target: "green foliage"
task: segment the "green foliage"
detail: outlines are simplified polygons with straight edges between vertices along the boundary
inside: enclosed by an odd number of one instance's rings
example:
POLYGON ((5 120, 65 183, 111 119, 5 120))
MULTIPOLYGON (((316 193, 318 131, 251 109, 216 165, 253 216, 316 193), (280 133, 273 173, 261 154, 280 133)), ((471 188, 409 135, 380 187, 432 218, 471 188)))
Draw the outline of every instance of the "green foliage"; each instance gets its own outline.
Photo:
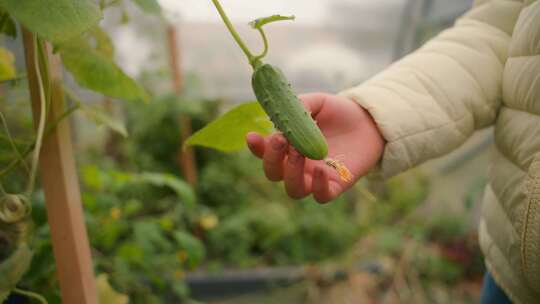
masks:
POLYGON ((421 247, 416 251, 415 258, 412 262, 419 272, 424 276, 427 281, 441 281, 450 284, 456 283, 459 278, 463 277, 464 273, 466 269, 460 264, 450 260, 439 252, 435 247, 421 247))
POLYGON ((137 180, 143 183, 147 183, 156 186, 165 186, 175 191, 179 198, 183 200, 188 207, 193 207, 195 202, 195 196, 191 187, 184 181, 173 175, 160 173, 147 173, 140 174, 137 180))
POLYGON ((85 166, 82 171, 82 175, 86 184, 94 189, 98 191, 106 190, 108 189, 112 191, 121 191, 125 189, 142 185, 148 185, 158 187, 166 187, 172 190, 176 196, 182 200, 187 206, 193 206, 195 203, 195 196, 191 187, 177 177, 170 174, 162 173, 143 172, 139 174, 119 171, 115 170, 101 170, 94 166, 85 166))
POLYGON ((109 284, 108 275, 104 274, 101 274, 96 277, 96 285, 98 290, 99 298, 99 303, 122 304, 127 304, 129 300, 127 296, 119 293, 114 290, 109 284))
POLYGON ((340 254, 350 246, 361 232, 356 214, 350 211, 351 206, 346 204, 342 199, 332 204, 325 206, 319 205, 310 198, 299 202, 293 202, 285 196, 281 187, 270 187, 262 172, 260 163, 247 153, 238 153, 231 155, 222 155, 211 160, 201 169, 198 190, 200 200, 199 204, 206 206, 215 212, 221 221, 214 229, 209 230, 206 240, 209 259, 213 265, 232 265, 247 267, 264 264, 279 265, 287 265, 321 261, 340 254), (250 176, 249 180, 244 176, 250 176))
POLYGON ((22 244, 17 247, 15 252, 6 260, 2 261, 0 264, 0 272, 2 275, 0 278, 0 303, 8 296, 10 292, 16 285, 29 268, 30 262, 32 258, 32 254, 27 244, 22 244))
POLYGON ((102 17, 99 7, 94 0, 27 0, 23 1, 15 0, 0 0, 0 7, 6 11, 18 21, 31 31, 48 40, 54 43, 60 43, 76 37, 89 29, 97 23, 102 17))
POLYGON ((206 250, 202 242, 191 234, 187 233, 183 231, 177 231, 172 235, 177 243, 179 251, 178 251, 177 255, 180 260, 185 260, 188 268, 192 269, 201 264, 206 254, 206 250))
MULTIPOLYGON (((142 173, 138 174, 88 165, 80 169, 85 213, 90 240, 95 253, 94 260, 98 273, 108 274, 112 287, 120 293, 129 294, 131 303, 148 303, 155 301, 162 303, 168 298, 175 302, 186 295, 177 295, 181 288, 184 269, 200 265, 204 257, 204 246, 187 229, 185 218, 187 212, 185 200, 194 200, 194 193, 177 178, 166 174, 150 173, 142 173)), ((46 225, 45 209, 41 200, 34 202, 34 220, 39 227, 33 244, 36 254, 32 267, 33 271, 27 275, 22 284, 41 292, 56 303, 58 289, 57 282, 54 278, 54 268, 49 231, 46 225)))
MULTIPOLYGON (((194 130, 200 129, 216 116, 220 102, 215 100, 196 99, 188 95, 198 95, 187 91, 188 96, 179 97, 172 94, 166 94, 156 97, 149 104, 126 104, 126 122, 130 135, 130 142, 123 146, 124 152, 132 165, 140 170, 150 170, 177 174, 179 170, 176 158, 177 152, 181 149, 179 140, 180 132, 179 115, 184 114, 190 116, 194 130)), ((200 150, 197 159, 199 163, 204 162, 207 155, 218 155, 207 150, 200 150)))
POLYGON ((334 205, 324 206, 318 205, 311 199, 291 205, 287 204, 285 198, 281 198, 282 202, 276 201, 266 201, 262 199, 229 211, 225 210, 219 212, 222 216, 223 220, 217 227, 209 231, 208 242, 210 255, 217 262, 247 267, 263 264, 286 265, 321 261, 333 256, 339 255, 353 243, 359 232, 358 223, 353 215, 349 213, 343 201, 337 201, 334 205), (236 241, 230 243, 231 238, 236 241))
POLYGON ((69 70, 79 85, 84 87, 101 93, 108 96, 123 99, 129 101, 148 101, 148 95, 143 88, 139 86, 136 82, 122 71, 110 58, 110 54, 104 53, 103 48, 100 50, 93 49, 85 40, 77 39, 61 45, 60 52, 64 66, 69 70))
MULTIPOLYGON (((146 212, 163 212, 164 208, 175 206, 177 215, 195 206, 195 196, 191 188, 174 176, 160 173, 146 172, 141 174, 124 172, 120 170, 101 171, 95 168, 87 170, 88 188, 98 187, 103 193, 93 195, 83 194, 86 203, 93 212, 87 214, 89 230, 94 233, 93 242, 98 250, 113 256, 116 252, 123 254, 129 263, 118 263, 119 270, 125 270, 126 264, 130 277, 136 272, 138 277, 152 269, 165 271, 167 265, 172 265, 177 269, 184 269, 174 254, 175 244, 172 234, 173 229, 184 229, 170 215, 158 220, 146 216, 146 212), (157 257, 152 263, 144 263, 148 256, 157 257), (145 200, 150 196, 157 198, 157 202, 145 200), (170 251, 166 253, 156 250, 164 248, 170 251), (149 190, 153 195, 140 195, 149 190), (134 196, 142 199, 137 201, 134 196)), ((110 36, 96 25, 101 18, 101 11, 94 0, 30 0, 24 1, 0 0, 0 32, 11 37, 16 37, 17 32, 14 19, 39 38, 39 42, 46 40, 54 45, 54 52, 60 53, 65 67, 70 71, 79 85, 109 96, 131 101, 148 99, 148 93, 114 63, 114 49, 110 36)), ((55 268, 43 201, 38 192, 32 205, 36 207, 32 215, 37 226, 31 246, 37 252, 31 266, 32 270, 26 274, 22 284, 45 294, 50 303, 61 303, 55 274, 55 268)), ((6 297, 29 267, 31 254, 27 244, 6 238, 8 232, 21 228, 16 225, 0 223, 0 302, 6 297), (15 248, 4 248, 6 244, 16 244, 15 248)), ((27 180, 24 160, 19 163, 12 161, 18 157, 11 148, 7 132, 0 134, 0 168, 9 167, 10 172, 2 170, 2 186, 20 192, 27 180)), ((80 109, 92 120, 126 136, 127 131, 123 123, 112 118, 96 107, 88 105, 72 95, 74 104, 66 113, 64 119, 75 109, 80 109)), ((14 56, 6 49, 0 48, 0 82, 15 78, 14 56)), ((2 113, 7 113, 14 95, 28 105, 26 83, 23 91, 17 83, 10 83, 11 87, 3 96, 9 103, 2 103, 2 113)), ((100 291, 104 291, 105 302, 126 303, 127 299, 113 292, 106 279, 101 276, 98 282, 103 282, 100 291)), ((31 131, 26 139, 14 139, 14 145, 25 154, 31 152, 35 142, 31 131)), ((41 49, 37 47, 34 51, 42 62, 43 71, 47 70, 49 64, 41 49)), ((24 128, 31 129, 32 120, 28 117, 24 124, 19 124, 14 134, 19 136, 24 128)), ((148 303, 147 299, 154 298, 160 291, 150 291, 148 297, 141 296, 142 303, 148 303)), ((110 273, 114 268, 103 259, 99 265, 110 273)), ((175 287, 170 289, 171 295, 182 289, 180 280, 176 279, 175 287)), ((148 290, 131 285, 131 281, 125 280, 129 289, 139 290, 143 293, 148 290)), ((169 280, 173 275, 169 274, 169 279, 154 275, 154 279, 163 286, 163 280, 169 280)), ((194 267, 202 258, 192 261, 194 267)), ((44 73, 43 78, 47 84, 48 75, 44 73)), ((50 87, 45 86, 46 93, 50 87)))
POLYGON ((405 233, 401 227, 387 227, 382 228, 376 236, 376 246, 384 252, 389 253, 398 253, 402 249, 405 242, 404 237, 405 239, 405 233))
POLYGON ((14 63, 14 57, 12 53, 6 49, 1 47, 0 48, 0 81, 3 81, 8 80, 14 78, 16 73, 14 63))
POLYGON ((17 34, 17 31, 16 26, 14 21, 8 13, 4 11, 0 11, 0 33, 2 33, 12 38, 16 38, 17 34))
POLYGON ((204 129, 198 131, 186 141, 186 145, 197 145, 212 148, 226 152, 238 151, 245 147, 245 137, 248 132, 253 131, 262 134, 268 134, 273 130, 273 126, 264 111, 257 102, 251 102, 237 106, 216 120, 207 125, 204 129))

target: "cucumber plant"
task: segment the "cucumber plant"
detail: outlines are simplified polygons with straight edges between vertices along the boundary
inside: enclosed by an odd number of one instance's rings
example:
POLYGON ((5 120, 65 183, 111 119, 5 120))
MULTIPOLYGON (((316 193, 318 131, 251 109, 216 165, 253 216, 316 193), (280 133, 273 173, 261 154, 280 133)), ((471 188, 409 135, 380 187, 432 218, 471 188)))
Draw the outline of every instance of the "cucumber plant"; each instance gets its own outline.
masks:
MULTIPOLYGON (((268 40, 263 28, 267 24, 279 21, 293 20, 295 16, 288 16, 274 15, 254 20, 250 23, 251 27, 260 33, 264 46, 263 52, 256 56, 251 52, 239 35, 230 21, 218 0, 212 0, 214 5, 230 33, 247 58, 254 71, 252 75, 252 88, 260 106, 270 119, 273 124, 301 154, 312 160, 324 160, 325 165, 335 170, 343 182, 348 183, 353 181, 353 176, 344 163, 336 158, 328 158, 328 144, 323 134, 310 114, 303 106, 298 97, 294 94, 288 81, 279 68, 262 62, 263 58, 267 55, 269 47, 268 40)), ((222 117, 197 132, 185 142, 185 145, 199 145, 213 148, 227 152, 237 150, 244 146, 244 135, 250 131, 257 131, 264 134, 268 134, 272 131, 266 126, 265 118, 253 103, 238 106, 222 117), (251 112, 246 112, 247 108, 251 108, 251 112)))
MULTIPOLYGON (((0 232, 0 303, 13 291, 25 296, 31 296, 42 303, 46 302, 44 298, 31 292, 18 289, 17 284, 28 269, 33 255, 30 244, 31 218, 31 198, 34 191, 39 155, 43 139, 63 120, 78 110, 99 124, 103 124, 120 133, 125 133, 124 127, 103 113, 81 101, 68 87, 61 87, 71 104, 57 121, 49 121, 47 114, 50 110, 53 85, 48 77, 48 70, 51 64, 46 54, 45 43, 49 44, 60 57, 65 68, 79 86, 113 98, 130 101, 146 101, 148 96, 144 89, 118 67, 114 61, 114 50, 111 40, 98 24, 103 17, 102 10, 113 5, 118 5, 122 0, 102 0, 99 4, 94 0, 0 0, 0 33, 14 40, 23 29, 32 35, 34 49, 28 52, 35 55, 30 59, 34 66, 38 84, 40 117, 36 119, 38 126, 34 139, 25 146, 12 138, 4 115, 0 111, 0 119, 3 127, 2 142, 9 143, 12 158, 0 171, 0 232), (1 181, 7 180, 12 171, 21 170, 27 173, 25 189, 16 193, 10 193, 1 181)), ((0 82, 12 84, 27 77, 23 74, 18 74, 15 65, 15 56, 6 48, 0 47, 0 82)), ((132 0, 146 11, 157 14, 159 6, 155 0, 132 0)))
MULTIPOLYGON (((28 234, 31 222, 30 215, 31 210, 30 197, 34 190, 37 168, 39 161, 40 153, 45 131, 47 107, 44 82, 41 72, 39 54, 43 54, 42 44, 34 34, 34 44, 33 59, 36 70, 37 80, 39 88, 40 112, 31 165, 29 169, 27 186, 24 193, 14 194, 8 193, 0 183, 0 216, 1 238, 3 253, 5 261, 0 264, 0 269, 2 269, 3 276, 0 282, 0 300, 3 300, 12 291, 34 298, 42 303, 46 303, 43 297, 35 293, 19 289, 15 286, 28 269, 32 258, 32 254, 28 245, 28 234)), ((6 121, 3 115, 0 112, 0 119, 7 135, 7 138, 18 160, 24 163, 24 161, 12 138, 6 121)))
POLYGON ((264 44, 264 49, 261 54, 255 55, 250 51, 237 32, 227 16, 218 0, 212 1, 226 26, 238 45, 243 51, 254 70, 252 77, 252 87, 258 101, 276 127, 300 153, 311 159, 318 160, 324 159, 328 153, 327 141, 316 123, 293 92, 289 83, 281 71, 277 67, 261 62, 268 52, 268 40, 262 26, 273 22, 285 20, 293 20, 294 17, 275 15, 255 20, 249 24, 260 33, 264 44))

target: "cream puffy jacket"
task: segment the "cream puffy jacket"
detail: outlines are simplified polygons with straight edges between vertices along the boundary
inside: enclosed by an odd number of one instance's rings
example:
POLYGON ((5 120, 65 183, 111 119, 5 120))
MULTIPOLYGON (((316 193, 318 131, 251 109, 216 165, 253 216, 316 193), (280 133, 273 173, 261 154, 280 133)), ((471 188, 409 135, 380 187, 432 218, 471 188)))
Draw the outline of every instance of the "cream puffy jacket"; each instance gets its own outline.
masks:
POLYGON ((355 100, 371 113, 387 142, 380 168, 385 176, 391 176, 432 158, 440 156, 458 147, 477 129, 495 125, 495 140, 498 153, 493 161, 489 184, 485 193, 481 223, 479 229, 481 246, 489 269, 498 283, 515 303, 540 303, 540 0, 485 0, 476 2, 473 8, 455 23, 454 27, 445 31, 412 54, 399 61, 367 82, 342 93, 355 100))

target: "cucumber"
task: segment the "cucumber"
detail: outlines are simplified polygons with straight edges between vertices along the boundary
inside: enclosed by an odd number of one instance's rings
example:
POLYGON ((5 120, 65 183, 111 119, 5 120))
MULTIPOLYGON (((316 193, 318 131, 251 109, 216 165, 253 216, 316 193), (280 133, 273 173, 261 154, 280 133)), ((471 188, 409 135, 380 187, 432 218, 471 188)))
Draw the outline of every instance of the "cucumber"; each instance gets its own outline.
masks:
POLYGON ((256 67, 252 77, 252 86, 255 96, 278 130, 281 131, 293 147, 306 157, 315 160, 322 160, 328 155, 328 148, 326 140, 322 133, 309 113, 307 112, 298 98, 293 92, 287 80, 279 69, 269 64, 261 64, 256 67))
POLYGON ((259 102, 276 127, 300 153, 311 159, 318 160, 324 159, 328 153, 328 148, 326 140, 310 114, 306 111, 298 98, 293 92, 286 78, 279 69, 268 64, 263 64, 261 60, 268 54, 268 40, 262 26, 279 21, 294 20, 294 16, 288 16, 274 15, 254 20, 250 25, 259 32, 264 44, 264 49, 262 53, 254 56, 237 32, 227 16, 218 0, 211 0, 232 36, 247 58, 254 71, 252 77, 252 88, 259 102))

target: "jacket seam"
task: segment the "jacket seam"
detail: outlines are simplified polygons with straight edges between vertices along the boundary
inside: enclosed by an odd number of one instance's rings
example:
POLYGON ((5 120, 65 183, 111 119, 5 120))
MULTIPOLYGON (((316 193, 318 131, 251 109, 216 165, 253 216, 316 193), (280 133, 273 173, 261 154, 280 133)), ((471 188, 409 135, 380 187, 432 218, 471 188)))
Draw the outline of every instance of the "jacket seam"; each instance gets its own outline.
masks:
MULTIPOLYGON (((499 106, 496 105, 496 100, 493 106, 491 106, 492 102, 488 99, 488 95, 486 91, 479 82, 476 77, 473 76, 473 75, 460 61, 453 57, 447 54, 442 53, 438 53, 434 51, 427 51, 427 50, 423 52, 429 52, 434 54, 432 55, 437 55, 446 57, 450 59, 456 63, 460 68, 464 70, 467 75, 473 80, 479 91, 481 91, 484 98, 484 102, 482 102, 482 106, 489 112, 491 112, 496 111, 499 106)), ((500 66, 503 66, 502 62, 500 66)), ((493 122, 492 120, 491 125, 493 122)), ((501 88, 502 90, 502 85, 501 88)), ((475 125, 476 127, 476 122, 475 125)))
MULTIPOLYGON (((452 124, 456 124, 472 115, 470 112, 466 112, 465 114, 455 120, 451 120, 437 126, 428 128, 427 129, 418 131, 413 133, 400 136, 394 139, 387 139, 388 143, 400 141, 408 138, 414 136, 418 135, 439 129, 446 127, 452 124)), ((399 96, 399 92, 396 92, 394 88, 387 87, 379 83, 373 83, 369 86, 378 87, 387 90, 391 91, 399 96)), ((459 129, 459 133, 465 137, 469 137, 464 134, 459 129)), ((394 80, 393 82, 397 83, 403 86, 404 85, 394 80)), ((411 108, 416 109, 411 106, 411 108)), ((433 96, 429 95, 430 96, 433 98, 433 96)), ((447 114, 446 112, 445 110, 445 114, 447 114)), ((357 98, 359 97, 354 96, 357 98)))
MULTIPOLYGON (((536 83, 540 83, 540 73, 534 77, 528 90, 527 91, 525 98, 529 99, 528 98, 533 95, 534 91, 533 90, 535 87, 536 83)), ((530 104, 526 103, 525 106, 528 107, 530 106, 531 110, 533 107, 533 105, 528 105, 530 104)), ((531 97, 529 100, 530 100, 530 102, 534 104, 534 98, 531 97)), ((540 54, 539 55, 540 57, 540 54)))
POLYGON ((498 194, 493 188, 491 184, 490 185, 490 192, 491 190, 493 194, 496 200, 497 200, 496 203, 501 210, 502 211, 501 214, 503 214, 506 220, 510 223, 511 223, 510 227, 515 235, 518 236, 520 235, 520 232, 519 234, 515 225, 514 226, 514 221, 511 220, 511 216, 510 215, 502 205, 501 201, 502 201, 498 194))
POLYGON ((498 142, 498 140, 495 140, 495 144, 497 148, 497 149, 503 156, 506 159, 511 163, 518 169, 524 173, 527 173, 527 170, 525 169, 512 158, 511 155, 508 155, 501 146, 498 142))
MULTIPOLYGON (((429 74, 422 72, 417 71, 413 71, 413 74, 417 79, 423 86, 434 101, 443 111, 449 120, 450 121, 455 121, 450 115, 447 110, 444 106, 442 106, 441 102, 438 102, 433 93, 428 87, 429 87, 430 82, 434 88, 434 89, 438 90, 441 94, 445 98, 448 105, 452 104, 451 99, 445 91, 445 90, 440 87, 437 83, 429 74), (422 79, 426 77, 428 79, 422 79)), ((462 131, 457 128, 463 136, 467 137, 462 131)), ((474 114, 473 117, 474 119, 474 114)))
MULTIPOLYGON (((527 173, 529 168, 523 164, 518 163, 514 156, 506 152, 506 149, 502 146, 501 141, 497 139, 497 134, 495 137, 495 147, 496 145, 498 151, 516 167, 522 171, 523 173, 527 173)), ((517 112, 533 116, 534 119, 536 120, 540 115, 529 111, 528 110, 516 108, 506 104, 500 108, 503 109, 517 112)), ((494 129, 497 130, 497 127, 494 129)))

